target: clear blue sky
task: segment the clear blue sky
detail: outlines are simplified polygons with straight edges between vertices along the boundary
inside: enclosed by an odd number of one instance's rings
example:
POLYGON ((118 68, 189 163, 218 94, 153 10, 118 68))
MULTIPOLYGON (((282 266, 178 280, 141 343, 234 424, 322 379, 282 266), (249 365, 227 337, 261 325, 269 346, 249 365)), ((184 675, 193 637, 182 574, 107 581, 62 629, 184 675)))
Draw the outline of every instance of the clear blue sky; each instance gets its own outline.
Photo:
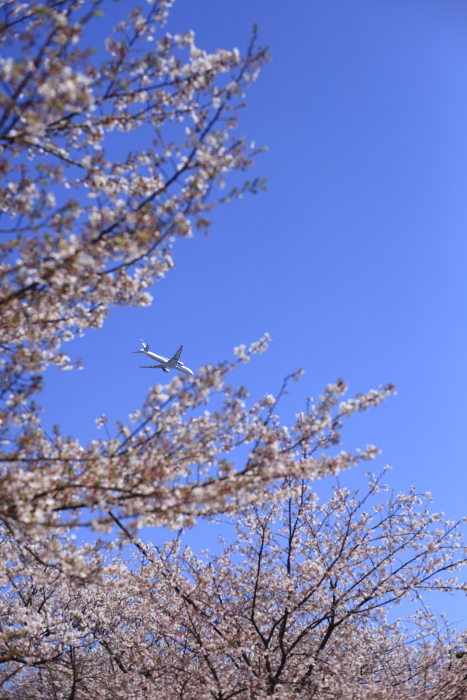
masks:
MULTIPOLYGON (((83 372, 47 371, 45 424, 60 422, 64 430, 86 440, 95 435, 94 419, 104 411, 111 419, 123 419, 141 403, 155 374, 140 370, 132 351, 138 349, 140 336, 161 354, 171 355, 182 342, 185 347, 182 359, 192 368, 231 357, 233 345, 252 342, 268 330, 274 340, 269 351, 239 372, 238 382, 248 386, 253 396, 277 391, 283 376, 302 366, 307 374, 282 404, 281 415, 290 424, 295 411, 304 409, 306 396, 317 396, 325 384, 341 376, 350 383, 351 394, 390 381, 396 383, 399 394, 376 411, 351 419, 343 436, 346 449, 376 443, 384 452, 371 468, 393 465, 387 481, 398 491, 416 485, 421 491, 432 490, 435 508, 456 519, 467 514, 466 434, 467 164, 467 4, 459 0, 226 0, 176 0, 168 29, 174 33, 194 29, 200 48, 246 47, 253 23, 258 22, 260 42, 270 47, 273 58, 248 94, 239 132, 270 150, 259 158, 253 174, 269 176, 269 192, 224 206, 216 211, 211 237, 181 241, 175 248, 176 269, 155 288, 152 308, 116 310, 102 329, 66 346, 67 353, 84 358, 83 372)), ((134 3, 107 3, 104 24, 120 15, 134 3)), ((360 482, 357 472, 343 477, 349 485, 360 482)), ((102 41, 102 25, 95 23, 95 42, 102 41)))

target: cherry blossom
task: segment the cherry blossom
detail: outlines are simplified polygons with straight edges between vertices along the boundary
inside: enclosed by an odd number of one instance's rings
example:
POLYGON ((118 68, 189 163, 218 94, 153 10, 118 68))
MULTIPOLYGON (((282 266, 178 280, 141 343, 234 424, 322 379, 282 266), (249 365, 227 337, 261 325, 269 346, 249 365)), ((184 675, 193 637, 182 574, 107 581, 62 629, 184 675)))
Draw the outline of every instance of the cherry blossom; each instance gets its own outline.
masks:
MULTIPOLYGON (((416 601, 429 591, 465 592, 466 584, 457 582, 455 572, 466 563, 467 550, 455 524, 429 511, 429 498, 412 491, 408 494, 388 494, 380 479, 370 474, 365 493, 351 492, 337 483, 330 499, 321 504, 307 481, 288 479, 277 488, 289 490, 288 498, 261 508, 248 504, 234 521, 235 535, 218 555, 196 554, 183 544, 180 534, 160 548, 137 539, 115 518, 125 540, 134 546, 134 558, 114 557, 104 570, 99 555, 90 548, 74 551, 81 570, 72 577, 43 561, 41 547, 22 546, 5 535, 1 547, 11 564, 2 571, 10 591, 2 606, 2 620, 9 620, 0 633, 0 678, 10 697, 111 698, 223 699, 309 698, 413 700, 428 698, 447 700, 466 697, 465 643, 463 637, 425 607, 394 622, 390 618, 391 609, 403 600, 416 601)), ((70 551, 63 536, 55 544, 70 551)))
POLYGON ((365 494, 352 493, 337 482, 332 498, 320 504, 311 483, 376 458, 378 447, 341 451, 343 423, 354 414, 377 406, 396 391, 391 383, 350 398, 343 379, 331 384, 286 426, 278 415, 281 398, 302 370, 289 374, 276 392, 254 399, 232 380, 235 370, 266 350, 270 336, 234 349, 235 358, 151 388, 144 403, 113 427, 105 415, 95 417, 103 436, 84 445, 79 437, 44 431, 39 401, 44 370, 51 364, 68 371, 74 368, 63 344, 102 324, 113 306, 149 306, 154 283, 173 268, 173 241, 209 229, 212 207, 265 187, 259 178, 222 193, 231 173, 247 171, 260 150, 237 134, 237 120, 246 92, 269 56, 257 43, 256 29, 244 53, 235 48, 207 52, 197 45, 194 32, 173 35, 164 29, 172 0, 148 2, 145 10, 133 7, 94 55, 85 34, 109 5, 101 0, 6 1, 0 4, 0 173, 0 462, 0 699, 33 699, 264 700, 269 697, 353 700, 459 700, 466 697, 465 639, 421 601, 428 591, 465 594, 466 585, 455 578, 467 555, 456 524, 429 510, 429 494, 388 494, 379 477, 370 476, 365 494), (196 554, 184 546, 181 531, 159 548, 138 538, 140 527, 187 528, 202 518, 223 517, 235 532, 218 555, 196 554), (414 611, 395 621, 391 609, 406 600, 414 611), (145 136, 145 150, 131 150, 135 133, 145 136))

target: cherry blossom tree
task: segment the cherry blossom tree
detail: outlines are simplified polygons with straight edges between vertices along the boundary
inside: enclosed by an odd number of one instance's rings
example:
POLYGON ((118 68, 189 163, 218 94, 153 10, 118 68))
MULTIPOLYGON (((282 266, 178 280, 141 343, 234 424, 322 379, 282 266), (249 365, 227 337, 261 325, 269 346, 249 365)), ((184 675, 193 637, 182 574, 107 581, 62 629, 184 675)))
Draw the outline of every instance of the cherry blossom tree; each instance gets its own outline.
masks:
POLYGON ((88 579, 72 578, 40 561, 40 553, 5 537, 1 554, 12 562, 6 574, 9 594, 2 606, 2 618, 14 619, 17 624, 4 627, 0 638, 0 676, 8 698, 121 698, 227 700, 264 700, 269 697, 286 698, 415 700, 419 699, 456 700, 467 697, 467 671, 463 639, 426 608, 395 621, 393 607, 404 601, 417 601, 429 591, 466 591, 466 584, 459 584, 452 574, 466 563, 467 550, 454 523, 429 510, 429 494, 386 494, 380 479, 370 475, 365 494, 352 493, 337 483, 331 498, 322 505, 306 480, 289 480, 280 486, 289 498, 262 508, 249 504, 234 522, 236 537, 217 555, 197 555, 182 546, 180 536, 160 548, 144 543, 125 531, 136 552, 133 562, 115 558, 104 574, 96 553, 90 551, 82 572, 88 579))
POLYGON ((235 48, 209 54, 197 46, 193 32, 174 36, 164 29, 172 0, 157 0, 142 10, 135 7, 95 52, 86 34, 109 4, 99 0, 4 1, 0 3, 0 173, 0 352, 0 699, 172 699, 355 698, 459 700, 467 696, 463 639, 419 603, 427 591, 465 591, 452 575, 465 563, 466 553, 455 524, 428 510, 427 499, 413 492, 378 499, 380 480, 370 477, 367 494, 360 496, 338 485, 328 502, 320 505, 310 482, 372 459, 379 451, 371 445, 362 451, 339 451, 344 419, 378 404, 395 391, 390 384, 348 400, 343 380, 329 385, 287 428, 277 417, 277 404, 299 371, 286 378, 277 393, 253 400, 229 379, 237 367, 266 349, 270 337, 235 348, 235 360, 201 368, 194 376, 151 387, 145 403, 111 431, 104 415, 96 419, 107 435, 88 444, 42 428, 39 399, 43 373, 49 365, 72 369, 63 344, 102 324, 113 306, 151 304, 151 287, 171 269, 174 240, 208 229, 211 208, 241 193, 255 192, 265 185, 258 178, 222 194, 228 174, 249 169, 257 152, 236 131, 244 94, 269 56, 253 36, 243 55, 235 48), (136 538, 141 526, 187 527, 201 517, 228 517, 237 534, 219 556, 195 555, 176 537, 160 548, 136 538), (112 541, 78 544, 74 528, 81 526, 112 535, 112 541), (407 599, 420 609, 403 620, 393 621, 391 608, 407 599), (131 150, 136 134, 144 136, 145 150, 131 150))
MULTIPOLYGON (((50 363, 69 370, 72 361, 63 353, 63 344, 91 328, 101 327, 112 305, 150 305, 150 287, 171 269, 173 240, 209 226, 209 210, 239 192, 217 195, 230 171, 248 169, 255 153, 237 133, 236 124, 244 93, 269 55, 257 45, 256 29, 244 55, 234 48, 209 54, 197 47, 193 32, 174 36, 163 29, 172 1, 158 0, 145 11, 134 7, 94 56, 86 41, 86 33, 105 4, 100 0, 49 0, 43 3, 12 0, 1 4, 0 127, 1 211, 0 276, 0 430, 2 469, 0 488, 0 519, 17 537, 42 538, 53 528, 86 523, 108 531, 120 517, 131 527, 162 524, 174 527, 195 523, 196 517, 234 510, 247 501, 267 499, 270 485, 286 475, 324 476, 376 455, 373 446, 358 454, 321 455, 316 451, 339 443, 342 417, 377 404, 393 391, 391 385, 337 405, 347 386, 341 381, 328 387, 317 405, 299 416, 290 432, 273 416, 278 397, 267 396, 250 404, 246 390, 228 385, 228 375, 242 362, 266 348, 268 336, 250 347, 238 346, 236 361, 201 368, 192 379, 152 387, 145 404, 106 438, 83 445, 78 438, 44 433, 36 396, 41 390, 43 372, 50 363), (222 394, 222 409, 207 414, 206 405, 215 394, 222 394), (144 134, 146 149, 132 151, 133 134, 144 134), (238 459, 236 449, 246 443, 252 447, 245 463, 238 459)), ((240 191, 257 191, 261 181, 246 182, 240 191)))

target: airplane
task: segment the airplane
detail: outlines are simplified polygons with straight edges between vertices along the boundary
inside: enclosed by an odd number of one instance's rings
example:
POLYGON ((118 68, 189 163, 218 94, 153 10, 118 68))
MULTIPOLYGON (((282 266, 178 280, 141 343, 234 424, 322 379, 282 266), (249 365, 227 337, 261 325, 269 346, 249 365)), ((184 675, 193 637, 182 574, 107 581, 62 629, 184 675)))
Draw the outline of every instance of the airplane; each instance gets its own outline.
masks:
POLYGON ((179 359, 184 345, 181 345, 175 354, 170 359, 149 351, 149 344, 146 344, 141 338, 142 349, 133 352, 136 353, 140 353, 145 354, 148 358, 160 364, 145 366, 139 366, 142 368, 161 368, 165 373, 169 373, 169 369, 175 369, 185 374, 193 375, 193 371, 182 363, 179 359))

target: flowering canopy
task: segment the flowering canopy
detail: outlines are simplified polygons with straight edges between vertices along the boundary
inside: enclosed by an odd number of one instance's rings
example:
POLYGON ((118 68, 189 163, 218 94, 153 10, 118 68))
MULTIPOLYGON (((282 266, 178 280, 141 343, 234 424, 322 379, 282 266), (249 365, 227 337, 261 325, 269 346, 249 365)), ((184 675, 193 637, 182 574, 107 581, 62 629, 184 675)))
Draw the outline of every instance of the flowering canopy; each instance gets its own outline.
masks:
POLYGON ((197 47, 193 32, 174 36, 163 29, 172 0, 156 0, 145 12, 135 7, 96 53, 86 45, 86 30, 98 17, 103 0, 6 0, 0 3, 0 173, 0 462, 0 698, 214 699, 313 698, 371 699, 434 698, 448 700, 465 697, 465 666, 457 638, 427 613, 416 615, 407 628, 387 620, 385 609, 405 598, 418 598, 424 591, 464 589, 446 576, 463 564, 466 556, 453 524, 429 513, 416 493, 392 498, 369 513, 361 509, 380 486, 373 480, 364 499, 338 488, 328 503, 320 506, 308 483, 375 457, 375 446, 354 453, 337 451, 344 419, 378 404, 395 391, 391 384, 347 400, 344 381, 333 383, 286 428, 274 412, 289 382, 300 377, 300 371, 287 377, 278 393, 250 402, 247 390, 229 384, 231 372, 267 347, 268 335, 248 348, 238 345, 234 362, 202 367, 194 376, 152 387, 143 405, 105 437, 83 445, 77 437, 45 434, 36 401, 47 365, 72 369, 62 344, 102 324, 113 305, 150 305, 150 287, 172 267, 173 241, 209 227, 209 212, 215 204, 264 185, 258 178, 221 197, 217 192, 230 172, 247 170, 256 152, 235 130, 245 91, 269 56, 253 36, 244 56, 236 49, 208 53, 197 47), (136 540, 137 527, 163 525, 176 529, 222 513, 238 517, 237 538, 219 557, 201 558, 181 548, 178 538, 159 549, 136 540), (73 526, 120 532, 121 544, 131 544, 138 557, 131 563, 115 556, 116 543, 75 545, 73 526), (145 149, 131 150, 131 133, 144 135, 145 149), (206 410, 215 395, 217 410, 206 410))
POLYGON ((265 700, 269 697, 348 700, 378 698, 382 700, 452 700, 466 697, 466 670, 462 640, 426 609, 393 623, 387 613, 403 599, 416 600, 428 591, 466 589, 447 576, 466 561, 467 552, 453 523, 427 511, 428 496, 393 494, 379 501, 380 480, 370 475, 367 491, 361 496, 337 485, 330 500, 322 505, 304 480, 288 481, 289 499, 261 509, 250 504, 236 522, 236 538, 216 556, 194 554, 176 538, 162 547, 147 546, 127 533, 137 555, 131 562, 116 558, 103 574, 98 555, 90 553, 81 573, 87 578, 72 577, 40 561, 40 553, 4 539, 0 552, 12 562, 2 582, 11 590, 1 609, 3 619, 12 620, 0 637, 0 681, 11 689, 8 698, 132 698, 144 700, 228 700, 265 700))

